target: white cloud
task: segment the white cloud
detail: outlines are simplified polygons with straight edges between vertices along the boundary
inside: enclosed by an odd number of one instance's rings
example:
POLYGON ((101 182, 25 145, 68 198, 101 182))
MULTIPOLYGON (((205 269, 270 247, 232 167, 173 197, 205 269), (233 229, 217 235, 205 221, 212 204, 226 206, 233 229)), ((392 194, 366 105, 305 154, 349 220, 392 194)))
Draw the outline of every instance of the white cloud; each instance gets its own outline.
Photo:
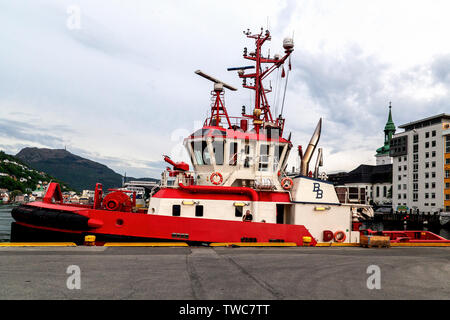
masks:
MULTIPOLYGON (((23 145, 42 146, 69 148, 101 161, 122 173, 128 163, 134 175, 157 175, 153 164, 160 163, 162 154, 173 152, 186 162, 190 159, 180 154, 180 139, 176 139, 177 132, 192 132, 194 123, 202 120, 209 108, 211 84, 193 73, 198 68, 239 88, 241 82, 234 73, 226 72, 227 67, 247 64, 241 55, 243 47, 252 48, 253 43, 242 35, 242 30, 249 28, 254 31, 269 23, 272 33, 272 41, 264 50, 270 49, 272 54, 280 52, 283 36, 294 34, 295 46, 285 108, 286 132, 292 131, 294 144, 307 144, 318 119, 324 117, 323 135, 320 142, 325 151, 325 170, 351 169, 361 163, 374 163, 373 153, 383 142, 382 130, 387 118, 387 104, 392 100, 394 120, 397 125, 448 110, 449 86, 448 59, 450 44, 446 39, 450 26, 448 1, 378 1, 372 2, 352 0, 330 1, 321 0, 287 1, 230 1, 226 3, 210 1, 88 1, 17 1, 0 4, 0 36, 3 40, 0 52, 0 119, 23 122, 45 129, 46 136, 24 139, 23 135, 0 137, 0 145, 12 152, 23 145), (81 8, 81 30, 67 29, 67 7, 75 4, 81 8)), ((234 93, 225 93, 229 113, 238 115, 243 104, 249 106, 252 94, 243 88, 234 93)))

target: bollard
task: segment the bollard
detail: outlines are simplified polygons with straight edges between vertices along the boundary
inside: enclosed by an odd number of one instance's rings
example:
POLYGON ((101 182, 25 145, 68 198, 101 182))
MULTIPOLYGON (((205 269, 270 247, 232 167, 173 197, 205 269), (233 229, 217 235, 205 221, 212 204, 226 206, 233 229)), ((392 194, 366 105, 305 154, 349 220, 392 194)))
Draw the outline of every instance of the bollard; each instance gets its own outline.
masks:
POLYGON ((96 238, 94 235, 87 235, 86 237, 85 235, 84 241, 84 245, 89 246, 95 246, 95 242, 96 238))
POLYGON ((303 246, 310 246, 311 241, 311 237, 307 236, 303 236, 302 241, 303 239, 303 246))

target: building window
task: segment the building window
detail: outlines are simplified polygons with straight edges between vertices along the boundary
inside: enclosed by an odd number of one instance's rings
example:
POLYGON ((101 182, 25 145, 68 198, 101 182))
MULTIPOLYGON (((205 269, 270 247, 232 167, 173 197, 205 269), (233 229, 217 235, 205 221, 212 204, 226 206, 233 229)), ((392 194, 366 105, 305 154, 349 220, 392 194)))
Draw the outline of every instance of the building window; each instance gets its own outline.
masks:
POLYGON ((433 137, 436 136, 436 130, 434 130, 433 129, 432 134, 433 137))
POLYGON ((401 166, 398 166, 398 171, 401 171, 401 166))
POLYGON ((425 142, 425 148, 429 148, 429 142, 425 142))
POLYGON ((407 166, 405 164, 403 168, 406 172, 407 169, 407 166))
POLYGON ((428 199, 429 198, 429 194, 427 193, 425 193, 425 199, 428 199))
POLYGON ((450 194, 445 194, 445 200, 450 200, 450 194))
POLYGON ((398 194, 398 199, 401 199, 401 194, 398 194))
POLYGON ((429 162, 426 162, 425 164, 425 168, 429 168, 429 162))
POLYGON ((418 183, 413 183, 413 191, 418 191, 418 183))
POLYGON ((429 206, 429 203, 426 203, 423 205, 428 206, 429 206))
POLYGON ((445 178, 450 178, 450 170, 445 170, 445 178))
POLYGON ((376 191, 376 197, 378 198, 380 195, 380 190, 379 186, 377 186, 376 191))
POLYGON ((425 178, 428 179, 429 178, 429 174, 427 171, 425 174, 425 178))
POLYGON ((407 156, 404 156, 404 161, 407 161, 407 156))
POLYGON ((436 147, 436 142, 434 139, 432 142, 432 147, 436 147))
POLYGON ((385 185, 383 188, 383 197, 387 197, 387 188, 385 185))
POLYGON ((413 153, 418 153, 418 144, 414 144, 413 147, 413 153))
POLYGON ((434 207, 437 205, 435 203, 431 203, 431 206, 434 207))
POLYGON ((450 189, 450 183, 446 182, 448 183, 445 183, 445 187, 446 189, 450 189))
POLYGON ((403 194, 403 198, 406 199, 407 198, 407 194, 403 194))
POLYGON ((175 216, 180 216, 181 209, 181 205, 173 205, 172 208, 172 215, 175 216))
POLYGON ((413 143, 418 143, 419 139, 419 138, 418 134, 417 134, 413 136, 413 143))
POLYGON ((401 190, 401 184, 398 184, 398 190, 401 190))
POLYGON ((431 198, 434 199, 436 198, 436 194, 435 193, 431 193, 431 198))
POLYGON ((418 193, 413 193, 413 201, 416 202, 418 201, 418 193))
POLYGON ((445 164, 450 164, 450 158, 446 158, 445 164))
POLYGON ((431 156, 434 157, 436 157, 436 151, 432 151, 432 152, 431 156))
POLYGON ((405 184, 403 184, 403 190, 406 190, 407 189, 407 185, 405 184))
POLYGON ((432 161, 432 167, 436 167, 436 162, 434 161, 432 161))
POLYGON ((434 178, 436 177, 436 172, 432 172, 431 177, 434 178))
POLYGON ((425 134, 425 138, 429 138, 429 132, 426 132, 425 134))
POLYGON ((398 176, 398 181, 401 181, 401 175, 398 176))
POLYGON ((203 205, 196 205, 195 210, 195 216, 200 217, 204 216, 203 215, 203 205))
POLYGON ((413 172, 418 172, 418 164, 416 163, 417 164, 413 164, 413 172))
POLYGON ((418 154, 414 154, 413 157, 413 162, 418 162, 419 157, 418 154))
POLYGON ((434 181, 433 183, 432 181, 431 188, 435 188, 436 185, 434 181))
POLYGON ((429 152, 426 152, 425 154, 425 158, 429 158, 429 152))
POLYGON ((428 189, 429 187, 429 183, 425 183, 425 189, 428 189))
POLYGON ((446 151, 444 152, 449 153, 450 153, 450 135, 447 135, 446 138, 446 151))

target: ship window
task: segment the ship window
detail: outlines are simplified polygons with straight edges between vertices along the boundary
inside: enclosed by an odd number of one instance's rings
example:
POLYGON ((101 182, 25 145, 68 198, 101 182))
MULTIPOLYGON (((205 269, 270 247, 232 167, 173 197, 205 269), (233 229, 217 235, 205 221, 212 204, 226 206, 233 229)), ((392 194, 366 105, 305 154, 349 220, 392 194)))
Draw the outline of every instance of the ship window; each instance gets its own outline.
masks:
POLYGON ((213 149, 216 165, 223 165, 224 159, 224 142, 223 140, 221 141, 216 141, 212 142, 213 149))
POLYGON ((243 207, 241 206, 236 206, 235 209, 235 216, 238 217, 242 217, 243 213, 243 207))
POLYGON ((173 205, 172 208, 172 215, 175 216, 180 216, 181 209, 181 205, 173 205))
POLYGON ((275 145, 274 148, 274 172, 278 167, 279 163, 282 162, 281 157, 284 147, 283 145, 275 145))
POLYGON ((246 156, 245 155, 244 166, 245 168, 249 168, 250 166, 250 146, 246 140, 246 143, 244 147, 244 151, 246 156))
POLYGON ((229 161, 229 165, 231 166, 235 166, 237 163, 237 150, 238 146, 237 142, 231 142, 230 144, 229 161))
POLYGON ((211 161, 206 141, 195 141, 191 143, 194 154, 196 164, 201 165, 210 165, 211 161))
POLYGON ((199 217, 203 216, 203 205, 197 205, 195 208, 195 216, 199 217))
POLYGON ((263 145, 260 145, 259 167, 259 171, 268 171, 269 157, 269 145, 265 144, 261 144, 263 145))

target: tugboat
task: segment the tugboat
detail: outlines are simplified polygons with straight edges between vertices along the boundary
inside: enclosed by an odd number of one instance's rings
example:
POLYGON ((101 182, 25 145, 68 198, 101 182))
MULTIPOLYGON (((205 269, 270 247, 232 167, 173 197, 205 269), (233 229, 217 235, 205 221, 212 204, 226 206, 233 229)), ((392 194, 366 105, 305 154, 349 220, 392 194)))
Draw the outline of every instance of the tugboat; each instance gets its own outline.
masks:
POLYGON ((309 164, 320 138, 322 123, 320 119, 312 137, 304 152, 301 145, 297 148, 301 163, 300 170, 297 174, 288 174, 286 170, 289 153, 292 149, 291 134, 285 135, 285 120, 281 114, 274 118, 266 95, 273 90, 263 87, 263 80, 276 69, 284 71, 284 64, 289 61, 294 48, 293 39, 287 38, 283 40, 284 55, 262 56, 262 45, 271 39, 270 31, 253 34, 248 30, 244 32, 245 36, 255 42, 255 50, 251 52, 244 49, 243 58, 252 61, 254 65, 227 69, 236 72, 243 81, 243 87, 254 91, 254 106, 248 114, 244 106, 240 117, 229 117, 224 101, 224 89, 233 91, 237 89, 199 70, 194 73, 214 83, 210 116, 204 122, 203 126, 185 139, 184 144, 193 166, 192 172, 188 163, 174 161, 165 155, 164 160, 170 165, 162 174, 160 183, 151 196, 147 208, 137 207, 136 202, 136 192, 122 189, 112 189, 104 196, 101 183, 96 185, 93 204, 84 205, 64 203, 59 184, 51 183, 42 201, 28 203, 14 209, 11 241, 68 241, 83 242, 85 235, 95 235, 98 241, 180 241, 194 244, 220 242, 293 242, 298 245, 314 246, 319 242, 359 242, 359 217, 373 213, 363 196, 357 199, 346 197, 344 189, 338 194, 332 184, 318 173, 322 162, 322 151, 319 147, 314 173, 310 171, 309 164))

